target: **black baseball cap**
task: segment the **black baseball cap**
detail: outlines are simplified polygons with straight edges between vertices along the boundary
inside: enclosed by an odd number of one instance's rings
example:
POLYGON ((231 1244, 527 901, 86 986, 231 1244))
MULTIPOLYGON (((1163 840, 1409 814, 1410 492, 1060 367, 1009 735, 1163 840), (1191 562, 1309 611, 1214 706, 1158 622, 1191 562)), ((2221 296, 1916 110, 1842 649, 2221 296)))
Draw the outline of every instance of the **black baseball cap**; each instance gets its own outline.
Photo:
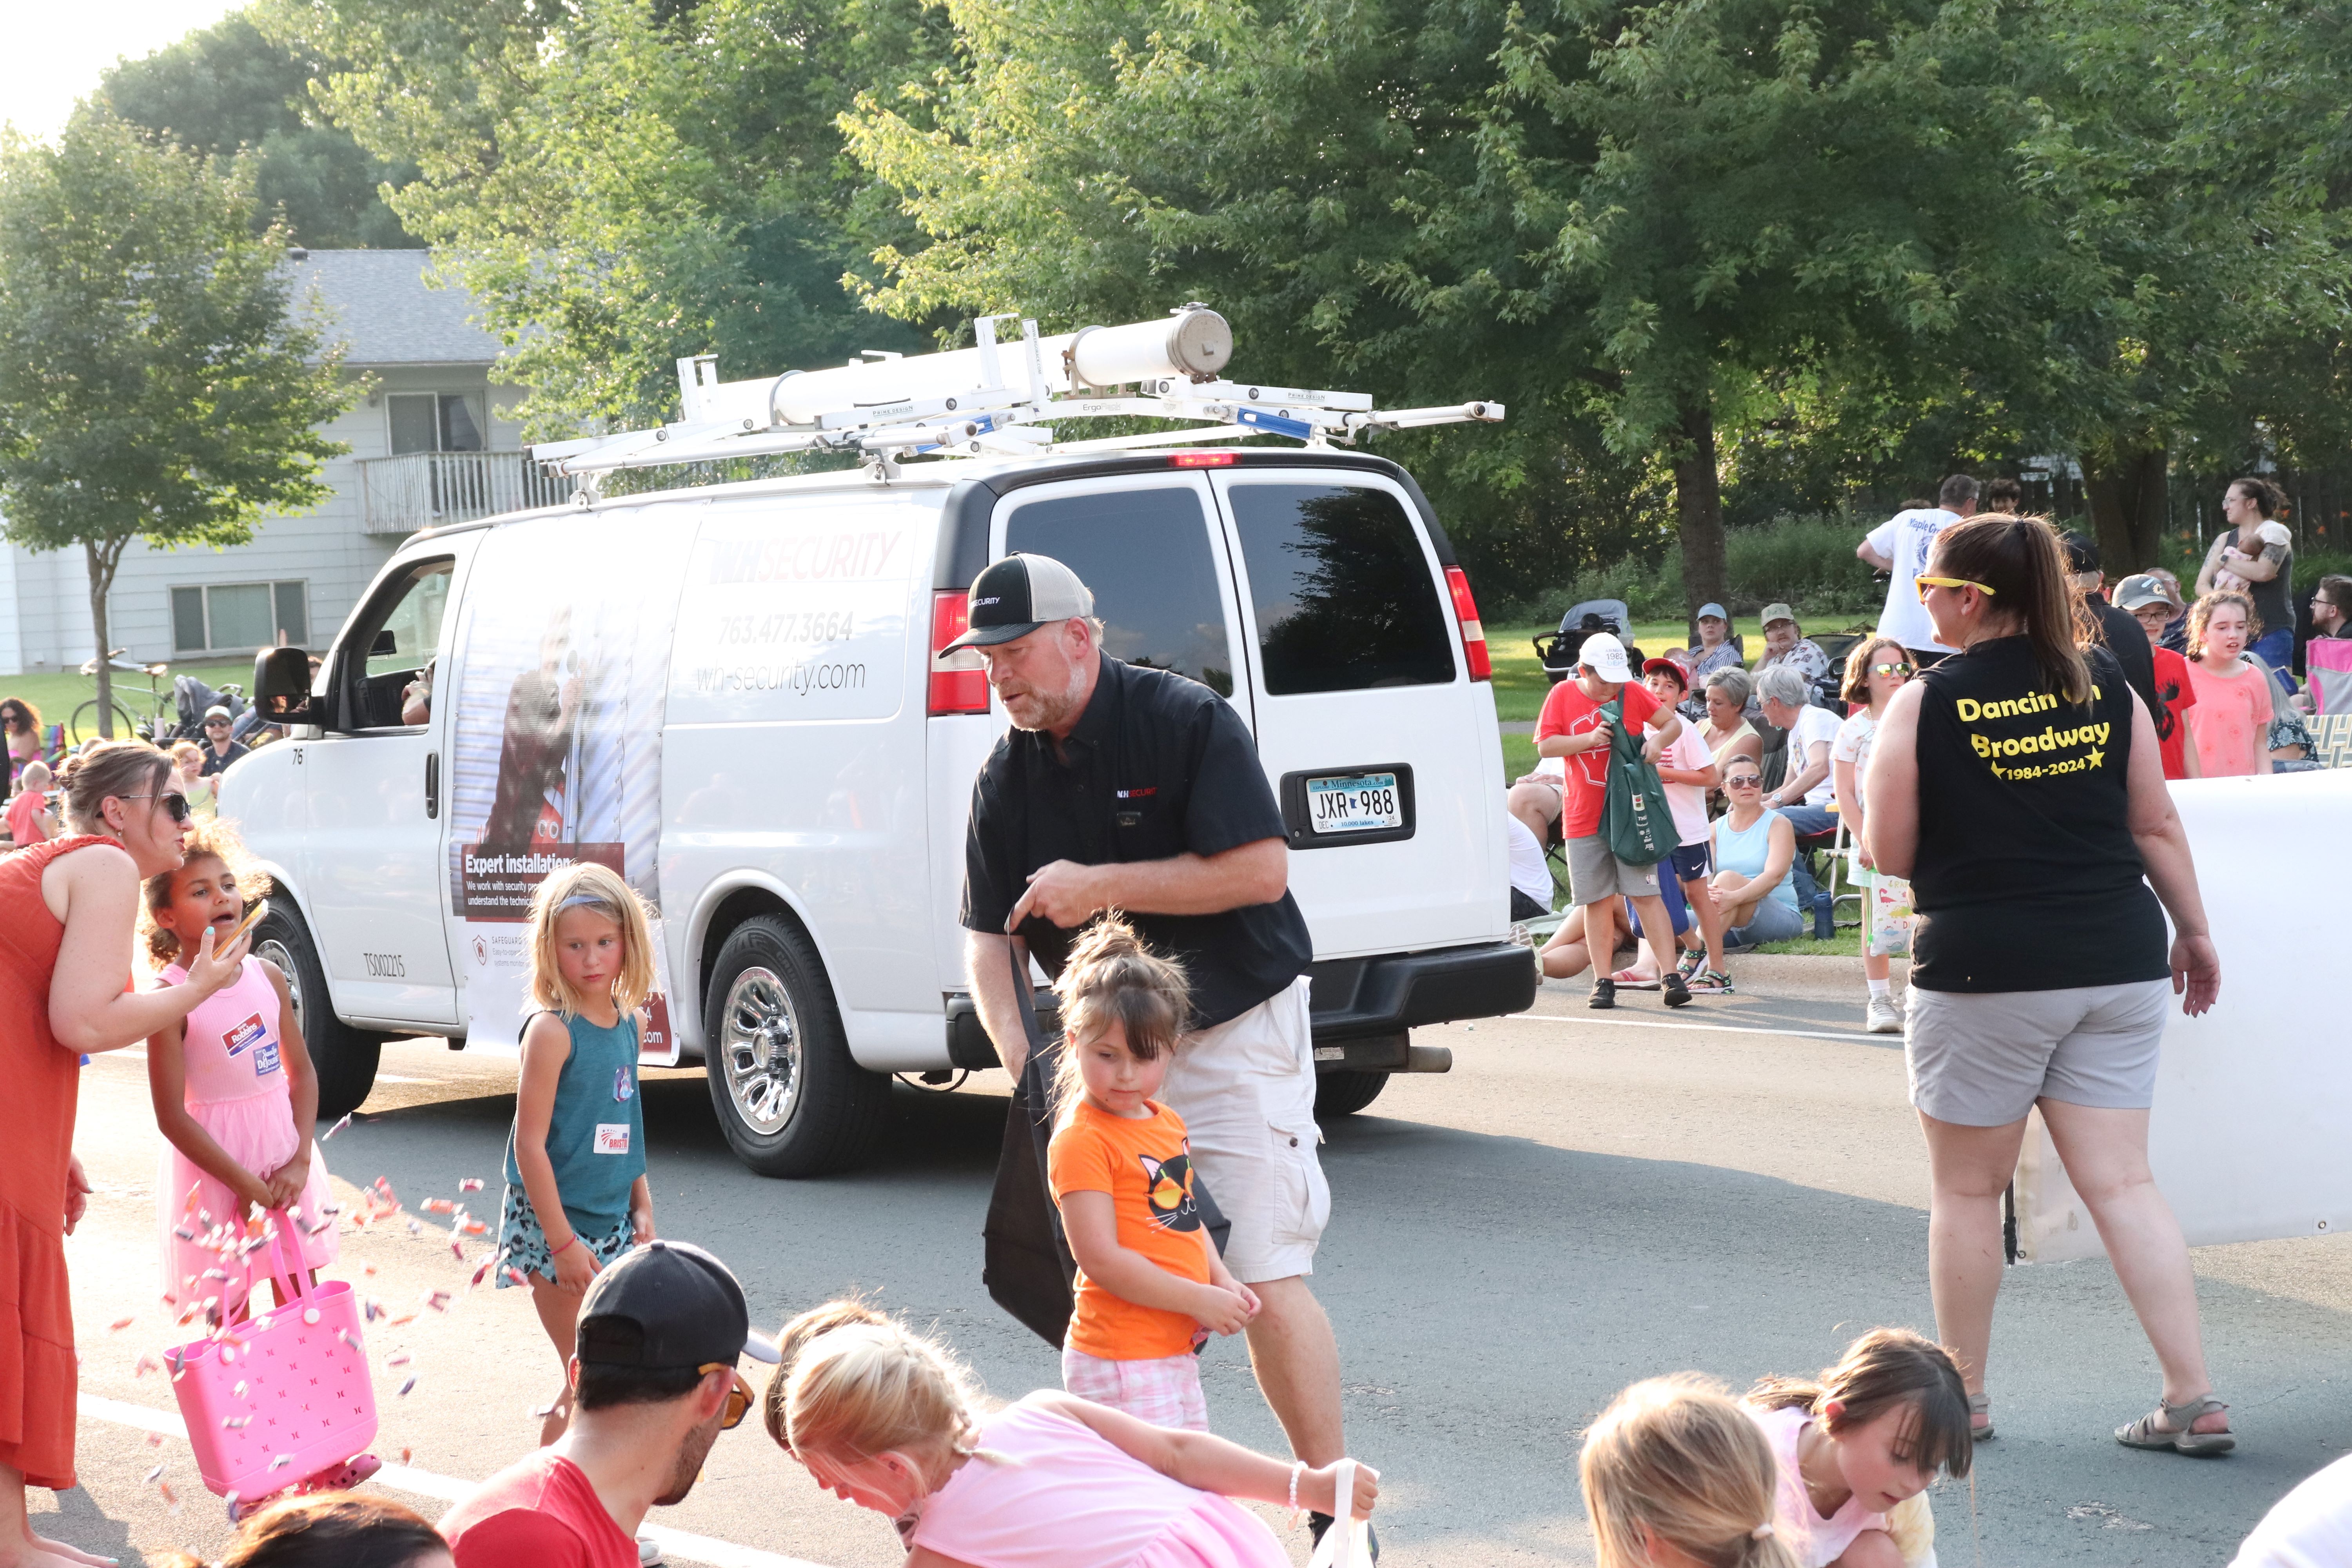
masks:
POLYGON ((969 647, 999 645, 1024 637, 1044 626, 1093 614, 1093 596, 1072 570, 1055 559, 1036 554, 1016 553, 992 563, 974 580, 968 593, 968 630, 940 651, 944 653, 969 647))
POLYGON ((716 1363, 732 1366, 740 1354, 772 1365, 781 1358, 774 1343, 751 1331, 747 1300, 736 1278, 718 1258, 691 1244, 656 1239, 626 1253, 597 1276, 581 1302, 576 1353, 582 1362, 652 1370, 692 1369, 716 1363))
POLYGON ((2060 535, 2068 557, 2070 572, 2077 575, 2101 570, 2101 560, 2096 545, 2089 536, 2079 531, 2070 530, 2060 535))

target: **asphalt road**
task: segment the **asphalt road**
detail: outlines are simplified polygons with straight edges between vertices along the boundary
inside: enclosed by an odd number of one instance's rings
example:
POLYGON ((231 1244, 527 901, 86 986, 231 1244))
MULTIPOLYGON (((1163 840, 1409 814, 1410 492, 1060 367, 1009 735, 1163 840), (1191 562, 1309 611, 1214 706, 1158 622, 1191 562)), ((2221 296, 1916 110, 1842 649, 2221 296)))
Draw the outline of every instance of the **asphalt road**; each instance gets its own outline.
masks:
MULTIPOLYGON (((1530 1016, 1421 1031, 1456 1054, 1450 1076, 1397 1079, 1371 1110, 1326 1129, 1335 1210, 1315 1278, 1342 1344, 1351 1448, 1385 1473, 1381 1533, 1391 1567, 1592 1562, 1575 1481, 1575 1434, 1622 1384, 1646 1374, 1696 1367, 1733 1384, 1825 1365, 1854 1332, 1877 1323, 1932 1326, 1925 1275, 1925 1164, 1895 1042, 1864 1037, 1837 960, 1751 964, 1748 993, 1666 1015, 1650 996, 1596 1018, 1575 989, 1548 985, 1530 1016)), ((2352 1444, 2352 1240, 2334 1237, 2208 1248, 2196 1254, 2210 1358, 2244 1444, 2234 1457, 2205 1462, 2119 1449, 2108 1432, 2154 1400, 2156 1367, 2103 1260, 2012 1269, 1997 1323, 1993 1394, 2002 1436, 1981 1451, 1977 1476, 1936 1494, 1944 1564, 2220 1564, 2272 1500, 2352 1444)), ((659 1227, 727 1258, 768 1327, 837 1292, 858 1290, 946 1336, 999 1399, 1057 1382, 1056 1355, 992 1307, 980 1284, 980 1230, 1000 1133, 1005 1080, 993 1073, 944 1096, 901 1089, 891 1143, 868 1170, 823 1182, 768 1182, 742 1171, 719 1140, 699 1071, 651 1072, 644 1093, 659 1227)), ((156 1296, 155 1134, 142 1061, 118 1055, 85 1073, 79 1146, 100 1193, 70 1249, 82 1360, 81 1485, 36 1524, 86 1548, 157 1563, 178 1548, 215 1555, 229 1531, 179 1437, 151 1447, 145 1426, 170 1424, 169 1386, 133 1364, 169 1342, 156 1296), (182 1503, 175 1514, 142 1476, 160 1460, 182 1503)), ((427 1512, 530 1447, 557 1367, 521 1295, 465 1287, 444 1235, 394 1225, 344 1234, 341 1273, 414 1322, 373 1330, 384 1457, 410 1456, 394 1491, 427 1512), (432 1288, 461 1291, 446 1314, 418 1307, 432 1288)), ((387 1048, 375 1098, 324 1152, 341 1194, 384 1175, 411 1207, 475 1175, 489 1184, 474 1206, 494 1218, 513 1066, 415 1041, 387 1048)), ((887 1523, 820 1493, 753 1421, 720 1440, 693 1496, 653 1521, 699 1539, 671 1546, 674 1563, 886 1568, 900 1560, 887 1523)), ((1237 1342, 1212 1348, 1204 1374, 1216 1430, 1279 1451, 1237 1342)))

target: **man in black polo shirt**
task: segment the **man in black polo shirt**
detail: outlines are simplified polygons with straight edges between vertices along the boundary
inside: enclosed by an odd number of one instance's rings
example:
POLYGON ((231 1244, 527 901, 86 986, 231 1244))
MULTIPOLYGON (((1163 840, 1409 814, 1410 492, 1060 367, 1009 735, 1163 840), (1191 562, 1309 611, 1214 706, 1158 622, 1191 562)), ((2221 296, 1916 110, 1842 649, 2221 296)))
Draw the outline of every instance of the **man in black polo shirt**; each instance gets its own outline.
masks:
POLYGON ((2116 658, 2126 681, 2152 714, 2159 710, 2156 689, 2153 654, 2147 636, 2134 616, 2110 604, 2105 595, 2100 554, 2092 539, 2076 530, 2061 534, 2073 582, 2084 595, 2084 605, 2098 628, 2101 639, 2116 658))
POLYGON ((950 647, 976 647, 1013 722, 975 781, 961 915, 974 1004, 1007 1068, 1019 1072, 1026 1049, 1013 969, 1034 952, 1048 973, 1058 974, 1078 930, 1103 910, 1121 910, 1155 950, 1182 961, 1192 985, 1192 1027, 1167 1073, 1161 1098, 1186 1121, 1193 1162, 1233 1225, 1224 1263, 1263 1304, 1246 1331, 1255 1373, 1298 1459, 1318 1466, 1343 1457, 1339 1358, 1329 1324, 1306 1281, 1330 1203, 1316 1153, 1315 1083, 1306 971, 1313 952, 1304 920, 1288 892, 1286 828, 1247 729, 1231 706, 1205 685, 1104 656, 1090 594, 1065 564, 1025 553, 990 565, 969 590, 971 630, 950 647))

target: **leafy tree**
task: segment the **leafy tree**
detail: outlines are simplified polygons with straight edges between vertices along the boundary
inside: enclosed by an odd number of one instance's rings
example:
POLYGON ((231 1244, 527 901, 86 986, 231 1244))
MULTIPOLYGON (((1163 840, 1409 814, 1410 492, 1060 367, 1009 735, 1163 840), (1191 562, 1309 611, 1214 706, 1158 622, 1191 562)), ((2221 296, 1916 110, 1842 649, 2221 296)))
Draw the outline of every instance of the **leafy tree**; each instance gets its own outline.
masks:
POLYGON ((1656 5, 1452 0, 1433 5, 1307 0, 1280 4, 953 0, 964 68, 915 103, 936 128, 875 97, 848 121, 855 153, 903 195, 930 246, 882 255, 892 281, 874 300, 898 313, 1023 305, 1070 321, 1190 296, 1230 305, 1255 373, 1315 385, 1345 377, 1396 399, 1504 398, 1513 427, 1423 444, 1465 489, 1556 496, 1569 468, 1633 479, 1671 469, 1690 605, 1725 595, 1719 435, 1786 416, 1792 377, 1847 390, 1813 405, 1885 410, 1947 395, 1959 256, 2004 192, 2000 99, 1984 89, 2004 57, 2001 35, 1975 10, 1895 0, 1797 6, 1777 0, 1668 0, 1656 5))
POLYGON ((262 222, 281 210, 295 242, 315 247, 388 247, 416 244, 383 200, 378 187, 413 178, 414 169, 371 157, 346 131, 329 123, 310 98, 310 88, 328 68, 319 58, 273 44, 242 14, 234 15, 141 60, 124 60, 105 74, 97 97, 120 118, 180 145, 223 159, 239 155, 252 159, 262 222))
POLYGON ((541 434, 675 416, 674 358, 714 351, 740 374, 827 363, 868 348, 920 348, 913 329, 867 315, 840 282, 879 241, 907 227, 842 149, 832 118, 863 88, 919 74, 944 60, 945 26, 917 0, 266 0, 263 26, 294 46, 341 60, 317 90, 324 109, 378 156, 414 163, 421 175, 391 198, 406 225, 435 246, 513 347, 507 372, 530 390, 520 414, 541 434))
POLYGON ((52 149, 10 134, 0 144, 0 516, 5 538, 34 552, 80 545, 87 563, 101 734, 111 733, 107 597, 123 552, 134 537, 162 548, 243 544, 263 515, 311 509, 332 493, 318 476, 320 461, 348 449, 320 433, 357 395, 315 325, 290 312, 283 228, 257 228, 250 171, 153 143, 101 110, 78 110, 52 149))

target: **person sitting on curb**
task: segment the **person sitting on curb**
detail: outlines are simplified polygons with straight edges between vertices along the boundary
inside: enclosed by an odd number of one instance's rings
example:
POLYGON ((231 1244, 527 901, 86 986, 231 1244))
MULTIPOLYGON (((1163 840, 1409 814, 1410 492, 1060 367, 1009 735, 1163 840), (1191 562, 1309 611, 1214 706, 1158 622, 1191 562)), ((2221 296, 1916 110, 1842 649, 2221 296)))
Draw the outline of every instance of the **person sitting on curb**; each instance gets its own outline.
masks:
POLYGON ((1754 762, 1739 758, 1723 770, 1730 810, 1712 825, 1717 870, 1710 890, 1720 908, 1727 951, 1738 952, 1768 942, 1790 940, 1803 931, 1803 921, 1788 879, 1795 853, 1794 835, 1784 817, 1762 805, 1761 770, 1754 762))
MULTIPOLYGON (((1790 667, 1782 664, 1764 672, 1757 686, 1767 721, 1789 734, 1789 758, 1783 784, 1765 798, 1763 804, 1780 812, 1799 837, 1831 832, 1836 825, 1832 752, 1841 729, 1839 715, 1811 702, 1811 684, 1790 667)), ((1828 937, 1823 913, 1816 900, 1820 889, 1801 852, 1792 866, 1792 890, 1801 909, 1813 913, 1817 936, 1828 937)))
POLYGON ((1546 973, 1564 978, 1581 970, 1566 950, 1572 944, 1588 943, 1596 976, 1588 1005, 1599 1010, 1615 1006, 1616 984, 1608 973, 1615 949, 1615 899, 1631 898, 1658 966, 1666 1007, 1687 1005, 1690 993, 1671 955, 1674 941, 1654 865, 1637 866, 1618 858, 1601 831, 1614 724, 1603 709, 1619 702, 1622 723, 1649 730, 1643 753, 1654 764, 1681 733, 1682 720, 1634 679, 1622 644, 1609 633, 1593 633, 1583 642, 1575 676, 1551 688, 1537 723, 1538 754, 1568 758, 1563 816, 1572 899, 1577 911, 1547 945, 1542 962, 1546 973))
POLYGON ((688 1497, 719 1432, 738 1425, 758 1396, 735 1367, 741 1354, 772 1365, 780 1356, 773 1344, 751 1331, 747 1300, 734 1275, 712 1254, 688 1244, 656 1239, 625 1254, 598 1275, 582 1300, 571 1373, 575 1402, 571 1423, 560 1438, 484 1481, 440 1521, 458 1568, 634 1568, 658 1556, 632 1538, 651 1506, 672 1506, 688 1497))

